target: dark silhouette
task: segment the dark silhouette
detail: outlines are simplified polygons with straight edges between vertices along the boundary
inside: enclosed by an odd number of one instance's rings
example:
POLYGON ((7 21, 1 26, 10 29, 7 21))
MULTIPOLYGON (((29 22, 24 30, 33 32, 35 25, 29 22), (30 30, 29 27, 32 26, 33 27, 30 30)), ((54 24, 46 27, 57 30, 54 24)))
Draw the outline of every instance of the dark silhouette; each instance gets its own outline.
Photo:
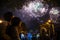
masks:
POLYGON ((3 16, 3 17, 6 22, 2 24, 2 26, 0 28, 1 28, 0 31, 0 40, 10 40, 9 36, 6 34, 6 29, 8 25, 9 27, 10 23, 10 22, 13 16, 13 13, 11 12, 6 12, 3 16), (6 26, 6 24, 7 24, 7 25, 6 26))
POLYGON ((12 18, 13 14, 12 12, 8 12, 4 14, 4 19, 9 22, 10 22, 11 18, 12 18))
POLYGON ((11 37, 11 40, 20 40, 19 37, 18 27, 21 20, 17 17, 14 17, 11 21, 11 25, 7 27, 7 29, 6 34, 11 37))

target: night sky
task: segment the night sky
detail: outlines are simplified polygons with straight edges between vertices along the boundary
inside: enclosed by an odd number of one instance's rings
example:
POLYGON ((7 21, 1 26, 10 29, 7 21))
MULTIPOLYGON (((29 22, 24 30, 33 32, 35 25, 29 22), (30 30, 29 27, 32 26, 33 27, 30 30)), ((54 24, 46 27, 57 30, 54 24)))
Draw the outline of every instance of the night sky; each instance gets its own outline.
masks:
POLYGON ((27 1, 25 0, 0 0, 0 18, 5 12, 10 11, 14 11, 15 6, 17 8, 21 8, 21 6, 27 1))
MULTIPOLYGON (((30 0, 0 0, 0 18, 5 12, 10 11, 14 11, 14 8, 16 8, 20 9, 22 6, 24 4, 29 1, 32 1, 30 0)), ((53 6, 59 6, 60 8, 60 1, 58 0, 44 0, 48 3, 53 4, 53 6)))

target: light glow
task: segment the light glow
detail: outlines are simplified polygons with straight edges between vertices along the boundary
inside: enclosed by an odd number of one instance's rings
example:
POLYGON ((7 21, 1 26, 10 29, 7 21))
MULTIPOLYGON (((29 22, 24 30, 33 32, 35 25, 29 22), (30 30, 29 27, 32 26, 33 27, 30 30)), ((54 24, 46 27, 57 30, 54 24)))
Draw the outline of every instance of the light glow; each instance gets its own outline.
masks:
POLYGON ((0 24, 1 23, 4 21, 0 20, 0 24))
POLYGON ((31 2, 26 5, 28 6, 24 5, 23 8, 25 11, 25 13, 26 11, 28 15, 32 17, 32 16, 35 17, 40 17, 44 15, 47 11, 47 8, 45 8, 43 3, 39 1, 35 2, 37 1, 31 1, 31 2))
POLYGON ((48 20, 49 24, 51 21, 52 20, 48 20))

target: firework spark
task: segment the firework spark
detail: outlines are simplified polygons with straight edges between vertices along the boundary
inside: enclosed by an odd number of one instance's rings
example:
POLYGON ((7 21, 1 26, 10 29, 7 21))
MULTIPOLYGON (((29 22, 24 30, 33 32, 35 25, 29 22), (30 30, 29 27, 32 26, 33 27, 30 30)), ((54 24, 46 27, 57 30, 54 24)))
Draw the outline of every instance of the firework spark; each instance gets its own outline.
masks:
POLYGON ((58 8, 53 8, 53 6, 49 13, 50 15, 50 19, 54 21, 52 22, 57 22, 57 18, 59 17, 59 12, 58 8))
POLYGON ((50 10, 50 14, 51 14, 55 15, 59 13, 59 10, 55 8, 53 8, 50 10))
MULTIPOLYGON (((56 9, 57 9, 52 7, 52 9, 50 11, 48 10, 49 9, 49 5, 42 3, 43 0, 42 1, 36 0, 35 1, 31 1, 25 5, 23 5, 23 7, 22 7, 23 8, 17 11, 19 12, 19 14, 17 14, 22 20, 26 22, 28 21, 29 22, 32 18, 36 18, 39 19, 38 17, 41 17, 44 16, 47 13, 50 15, 50 19, 52 19, 53 20, 54 19, 55 20, 54 18, 56 18, 56 14, 58 16, 59 10, 56 9), (53 17, 55 17, 53 18, 53 17), (49 12, 48 11, 49 11, 49 12), (53 14, 53 15, 52 15, 53 14), (55 15, 55 16, 54 15, 55 15)), ((47 16, 48 16, 48 15, 47 16)))
POLYGON ((32 1, 31 2, 26 5, 28 6, 24 5, 23 7, 24 9, 27 13, 28 15, 28 12, 30 17, 32 15, 34 17, 40 17, 44 15, 47 11, 47 9, 42 2, 38 1, 40 2, 32 1), (29 12, 30 12, 30 13, 29 14, 29 12))

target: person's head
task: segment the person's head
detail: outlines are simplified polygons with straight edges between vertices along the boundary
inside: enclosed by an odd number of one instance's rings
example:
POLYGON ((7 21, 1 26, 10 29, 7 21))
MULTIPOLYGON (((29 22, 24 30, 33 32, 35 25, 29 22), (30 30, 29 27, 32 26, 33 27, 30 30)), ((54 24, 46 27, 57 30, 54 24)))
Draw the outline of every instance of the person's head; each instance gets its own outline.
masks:
POLYGON ((18 26, 21 20, 17 17, 15 17, 11 20, 11 24, 14 26, 18 26))
POLYGON ((4 19, 9 22, 10 22, 13 16, 13 13, 11 12, 6 12, 4 15, 4 19))

